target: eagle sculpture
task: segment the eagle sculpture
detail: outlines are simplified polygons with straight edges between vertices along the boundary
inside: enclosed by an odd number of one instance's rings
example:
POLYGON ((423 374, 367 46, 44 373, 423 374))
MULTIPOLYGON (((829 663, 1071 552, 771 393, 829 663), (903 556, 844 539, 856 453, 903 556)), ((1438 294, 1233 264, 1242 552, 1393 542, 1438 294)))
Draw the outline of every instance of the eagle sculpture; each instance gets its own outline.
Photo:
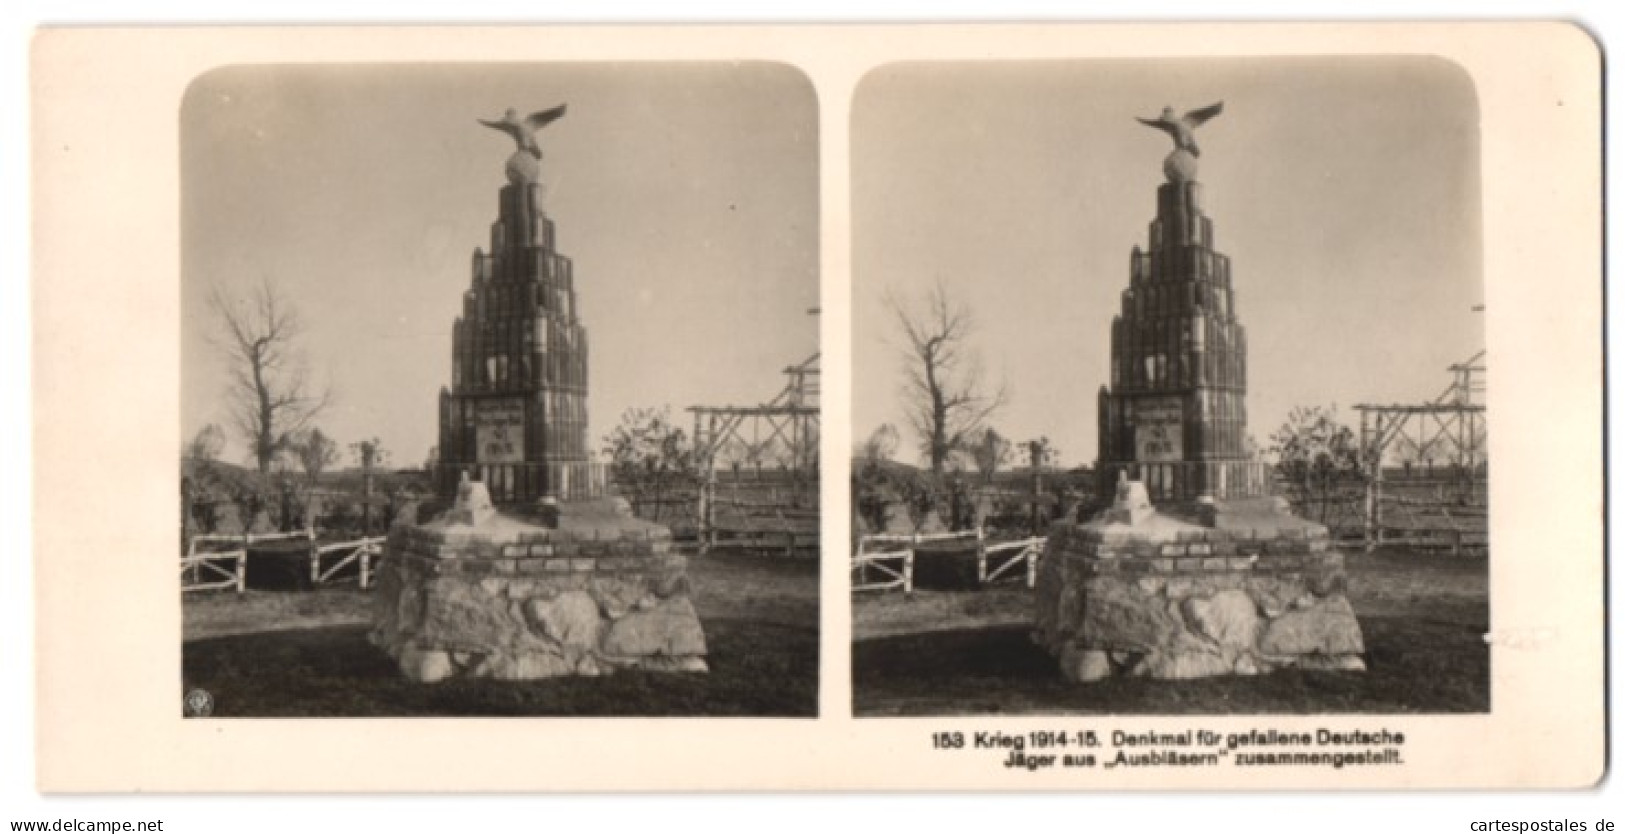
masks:
POLYGON ((477 120, 481 124, 508 134, 514 139, 519 149, 528 152, 537 159, 541 159, 542 153, 535 137, 536 132, 550 123, 565 115, 567 105, 562 104, 554 108, 534 113, 521 119, 513 108, 507 109, 503 118, 499 121, 477 120))
POLYGON ((1208 106, 1190 111, 1182 116, 1177 116, 1171 107, 1165 107, 1159 117, 1153 120, 1135 117, 1143 124, 1165 131, 1173 138, 1176 150, 1188 151, 1193 157, 1200 157, 1200 152, 1194 133, 1195 129, 1223 111, 1223 101, 1208 106))

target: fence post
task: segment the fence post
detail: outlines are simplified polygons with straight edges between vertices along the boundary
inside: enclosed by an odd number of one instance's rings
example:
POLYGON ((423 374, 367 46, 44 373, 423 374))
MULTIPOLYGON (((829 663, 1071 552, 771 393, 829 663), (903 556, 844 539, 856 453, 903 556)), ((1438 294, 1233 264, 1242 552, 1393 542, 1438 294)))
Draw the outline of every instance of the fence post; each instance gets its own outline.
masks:
POLYGON ((370 578, 369 565, 370 557, 372 553, 372 545, 365 545, 359 555, 359 588, 365 591, 368 587, 370 578))
POLYGON ((922 536, 917 531, 911 535, 910 547, 905 558, 903 567, 904 579, 904 589, 906 595, 912 592, 913 569, 915 555, 922 536))
POLYGON ((248 556, 248 552, 246 548, 239 552, 236 562, 236 569, 235 573, 236 585, 236 592, 240 595, 245 592, 246 584, 246 567, 248 556))
MULTIPOLYGON (((1385 541, 1383 525, 1382 498, 1383 472, 1381 447, 1373 450, 1376 458, 1372 464, 1372 474, 1369 480, 1370 489, 1368 525, 1373 531, 1374 544, 1368 540, 1368 552, 1375 545, 1382 545, 1385 541)), ((1384 432, 1383 417, 1379 411, 1376 418, 1376 434, 1380 438, 1384 432)))
POLYGON ((1036 584, 1038 560, 1040 555, 1040 547, 1036 542, 1028 547, 1026 552, 1027 562, 1027 586, 1029 589, 1034 588, 1036 584))
POLYGON ((987 553, 983 526, 978 525, 976 529, 976 544, 978 584, 985 584, 987 580, 987 553))
POLYGON ((716 480, 714 470, 707 465, 700 490, 700 543, 702 552, 708 552, 715 547, 715 533, 714 520, 716 493, 716 480))
MULTIPOLYGON (((1366 553, 1373 552, 1375 545, 1376 477, 1371 466, 1372 443, 1370 431, 1370 412, 1361 409, 1361 439, 1359 448, 1360 464, 1366 471, 1364 505, 1363 545, 1366 553)), ((1380 471, 1380 452, 1376 469, 1380 471)), ((1378 430, 1380 434, 1381 427, 1379 415, 1378 430)))

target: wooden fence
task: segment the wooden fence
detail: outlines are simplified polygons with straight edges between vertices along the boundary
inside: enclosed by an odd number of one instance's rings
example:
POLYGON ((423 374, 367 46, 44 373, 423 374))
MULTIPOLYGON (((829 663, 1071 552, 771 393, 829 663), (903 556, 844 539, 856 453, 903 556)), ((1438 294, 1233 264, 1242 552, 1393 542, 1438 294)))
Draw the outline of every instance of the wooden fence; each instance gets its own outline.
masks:
POLYGON ((1038 563, 1047 539, 1043 537, 1031 537, 1016 541, 987 544, 978 529, 978 581, 985 584, 1022 574, 1015 569, 1024 567, 1025 585, 1031 589, 1036 583, 1038 563))
POLYGON ((742 550, 781 551, 787 555, 817 551, 820 543, 817 485, 798 485, 780 477, 753 477, 747 472, 742 478, 719 477, 716 483, 705 483, 680 475, 668 484, 627 495, 637 516, 670 527, 674 541, 707 550, 738 549, 742 550))
POLYGON ((1036 583, 1038 563, 1047 540, 1043 537, 1030 537, 1014 541, 990 542, 983 528, 969 531, 933 534, 874 534, 861 537, 851 564, 853 591, 902 589, 905 594, 912 592, 916 559, 920 545, 941 542, 974 542, 977 561, 977 580, 983 585, 1024 576, 1027 587, 1032 588, 1036 583))
POLYGON ((247 548, 252 536, 199 535, 191 537, 187 552, 180 560, 182 592, 232 588, 241 594, 246 586, 247 548), (237 545, 233 549, 219 550, 210 547, 219 544, 237 545))
MULTIPOLYGON (((853 591, 901 589, 906 593, 912 593, 915 549, 920 543, 933 537, 919 535, 890 535, 880 534, 862 536, 851 564, 853 591), (880 579, 870 580, 871 573, 879 573, 880 579)), ((951 534, 934 538, 959 538, 959 535, 951 534)))
POLYGON ((370 586, 375 560, 381 558, 386 537, 372 537, 346 542, 313 546, 311 553, 311 580, 314 585, 332 581, 341 570, 353 563, 357 566, 357 580, 360 588, 366 589, 370 586), (332 561, 324 570, 323 557, 332 557, 332 561))
POLYGON ((345 567, 356 565, 356 579, 362 590, 370 587, 377 561, 382 557, 385 537, 372 537, 337 543, 318 544, 316 530, 307 530, 282 533, 230 535, 209 534, 193 536, 190 540, 187 553, 180 560, 182 592, 233 588, 239 595, 246 590, 248 556, 251 546, 268 542, 305 540, 308 544, 309 575, 313 585, 348 580, 337 576, 345 567))
POLYGON ((763 501, 730 497, 712 496, 701 512, 700 543, 704 550, 741 549, 773 551, 781 549, 787 557, 803 549, 817 553, 820 541, 819 529, 820 515, 819 509, 801 507, 775 500, 763 501))
POLYGON ((1423 549, 1448 551, 1454 555, 1485 552, 1489 545, 1487 505, 1388 495, 1382 497, 1380 509, 1360 533, 1367 549, 1385 545, 1395 545, 1423 549))
POLYGON ((1381 493, 1368 493, 1362 484, 1349 486, 1328 495, 1318 496, 1308 507, 1295 500, 1294 509, 1304 517, 1325 524, 1339 543, 1371 549, 1380 546, 1395 546, 1460 555, 1484 552, 1488 546, 1488 512, 1484 481, 1469 482, 1417 479, 1406 481, 1392 479, 1381 493))

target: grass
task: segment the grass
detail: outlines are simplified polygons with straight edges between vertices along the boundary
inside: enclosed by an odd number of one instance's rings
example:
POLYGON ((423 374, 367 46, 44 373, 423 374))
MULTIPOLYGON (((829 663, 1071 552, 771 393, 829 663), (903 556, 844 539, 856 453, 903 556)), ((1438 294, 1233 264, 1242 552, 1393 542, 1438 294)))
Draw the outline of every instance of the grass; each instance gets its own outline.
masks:
POLYGON ((598 678, 564 678, 524 682, 458 680, 429 685, 412 683, 401 677, 390 658, 366 642, 371 597, 367 592, 341 587, 305 591, 189 594, 184 603, 183 685, 207 689, 215 697, 215 715, 268 717, 517 716, 815 716, 818 672, 818 580, 816 560, 737 552, 691 558, 692 597, 707 634, 709 673, 703 675, 626 672, 598 678))
POLYGON ((355 625, 222 637, 185 644, 183 667, 186 688, 201 687, 214 694, 217 716, 297 717, 396 716, 815 716, 817 685, 817 632, 784 625, 727 619, 705 621, 711 671, 704 675, 625 672, 599 678, 562 678, 521 682, 457 680, 425 685, 404 679, 389 658, 366 641, 367 626, 355 625))
POLYGON ((988 714, 1078 714, 1469 713, 1489 710, 1489 651, 1481 636, 1489 629, 1486 560, 1419 555, 1402 551, 1380 551, 1371 555, 1349 553, 1350 599, 1360 617, 1367 648, 1368 672, 1357 674, 1287 670, 1257 677, 1227 677, 1175 682, 1140 679, 1112 679, 1089 685, 1069 684, 1060 678, 1053 658, 1029 640, 1030 592, 1019 585, 970 592, 926 591, 913 594, 864 595, 854 599, 854 712, 858 716, 988 714))

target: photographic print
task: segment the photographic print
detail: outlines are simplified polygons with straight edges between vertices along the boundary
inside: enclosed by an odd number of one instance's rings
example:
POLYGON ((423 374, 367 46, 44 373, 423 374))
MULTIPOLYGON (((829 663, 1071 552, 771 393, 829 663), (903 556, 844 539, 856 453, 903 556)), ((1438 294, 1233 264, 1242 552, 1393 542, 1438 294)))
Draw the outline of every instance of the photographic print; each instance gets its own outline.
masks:
POLYGON ((43 792, 1114 791, 1576 788, 1606 773, 1602 306, 1601 65, 1596 43, 1574 24, 1167 24, 56 29, 33 42, 33 568, 37 788, 43 792))
POLYGON ((790 67, 765 64, 237 66, 213 70, 190 85, 182 109, 182 575, 186 711, 217 716, 566 715, 813 715, 817 688, 818 425, 816 107, 808 81, 790 67))
POLYGON ((1471 78, 1441 59, 1400 57, 902 64, 876 69, 856 92, 854 124, 855 354, 854 439, 854 701, 857 715, 1062 712, 1130 713, 1485 712, 1489 707, 1487 450, 1477 102, 1471 78))

